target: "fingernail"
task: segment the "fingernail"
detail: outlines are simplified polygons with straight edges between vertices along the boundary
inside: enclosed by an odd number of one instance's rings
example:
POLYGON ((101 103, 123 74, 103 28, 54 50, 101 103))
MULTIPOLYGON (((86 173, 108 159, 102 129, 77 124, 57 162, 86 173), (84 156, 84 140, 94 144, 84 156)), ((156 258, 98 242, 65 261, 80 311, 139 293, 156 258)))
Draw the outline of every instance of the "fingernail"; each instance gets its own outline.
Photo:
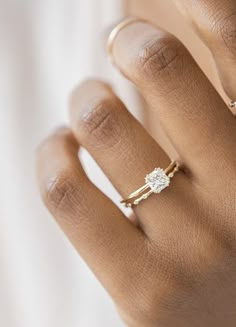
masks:
POLYGON ((114 24, 108 29, 107 30, 107 43, 106 45, 108 56, 110 60, 115 65, 113 53, 113 48, 115 40, 119 33, 127 26, 133 23, 140 21, 144 21, 145 20, 135 17, 125 17, 124 19, 120 20, 115 24, 114 24))

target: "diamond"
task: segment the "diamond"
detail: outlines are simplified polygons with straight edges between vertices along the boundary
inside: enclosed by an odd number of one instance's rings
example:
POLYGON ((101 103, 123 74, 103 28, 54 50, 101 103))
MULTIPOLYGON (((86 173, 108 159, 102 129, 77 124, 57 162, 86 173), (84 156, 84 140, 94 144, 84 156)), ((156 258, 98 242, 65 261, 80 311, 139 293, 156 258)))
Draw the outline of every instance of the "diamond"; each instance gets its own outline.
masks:
POLYGON ((154 171, 146 176, 145 181, 153 192, 155 193, 159 193, 163 190, 168 187, 170 183, 170 179, 166 174, 164 170, 160 168, 156 168, 154 171))

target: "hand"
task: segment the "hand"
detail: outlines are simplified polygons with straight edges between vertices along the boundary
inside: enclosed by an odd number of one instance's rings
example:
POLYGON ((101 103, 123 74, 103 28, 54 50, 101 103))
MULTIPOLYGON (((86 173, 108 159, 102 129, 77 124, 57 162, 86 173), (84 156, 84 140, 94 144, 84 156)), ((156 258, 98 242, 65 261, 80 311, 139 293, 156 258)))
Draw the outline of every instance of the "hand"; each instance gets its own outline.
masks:
MULTIPOLYGON (((88 81, 76 89, 72 96, 70 112, 71 129, 60 129, 47 139, 39 149, 37 170, 41 192, 47 206, 71 241, 113 298, 124 321, 130 326, 138 327, 165 326, 185 327, 236 326, 236 204, 235 200, 236 160, 236 137, 235 120, 231 112, 181 43, 171 35, 143 22, 136 22, 122 29, 114 42, 113 52, 115 64, 139 89, 151 110, 158 112, 160 122, 176 150, 183 165, 181 170, 173 179, 169 188, 158 195, 154 194, 134 208, 139 226, 134 225, 104 194, 93 185, 84 172, 77 156, 79 144, 88 150, 124 198, 143 184, 143 177, 157 167, 167 167, 170 160, 163 149, 151 138, 147 132, 131 115, 109 86, 99 81, 88 81)), ((220 69, 225 72, 224 82, 230 95, 236 96, 232 72, 236 69, 233 64, 236 59, 236 50, 229 51, 228 45, 217 37, 216 51, 225 46, 225 60, 220 69)), ((226 8, 220 2, 216 1, 224 14, 226 8)), ((212 10, 216 2, 208 1, 212 10)), ((207 1, 198 1, 205 4, 202 10, 206 9, 207 1)))

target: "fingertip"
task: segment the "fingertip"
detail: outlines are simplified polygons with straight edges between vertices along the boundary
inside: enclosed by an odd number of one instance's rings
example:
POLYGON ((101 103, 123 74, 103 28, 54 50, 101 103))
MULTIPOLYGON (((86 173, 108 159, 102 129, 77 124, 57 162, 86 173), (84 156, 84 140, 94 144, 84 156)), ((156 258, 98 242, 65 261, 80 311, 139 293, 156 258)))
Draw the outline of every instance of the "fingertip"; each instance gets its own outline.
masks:
POLYGON ((61 169, 59 168, 65 166, 69 166, 73 162, 78 162, 78 157, 79 145, 72 132, 70 128, 64 125, 58 127, 44 140, 37 146, 36 151, 36 176, 39 184, 40 190, 44 190, 45 183, 47 185, 47 180, 54 176, 57 171, 61 169))
POLYGON ((146 23, 147 21, 143 19, 136 17, 128 16, 130 17, 126 17, 123 19, 118 21, 117 23, 110 27, 109 33, 107 36, 107 42, 106 46, 108 57, 113 64, 116 65, 116 59, 115 61, 113 50, 116 39, 122 30, 135 23, 145 22, 146 23))
POLYGON ((112 86, 106 81, 99 79, 88 79, 84 81, 73 90, 70 97, 69 115, 70 123, 71 127, 73 131, 77 130, 78 126, 83 119, 87 117, 87 116, 92 110, 97 103, 104 99, 109 99, 114 96, 114 92, 112 86))

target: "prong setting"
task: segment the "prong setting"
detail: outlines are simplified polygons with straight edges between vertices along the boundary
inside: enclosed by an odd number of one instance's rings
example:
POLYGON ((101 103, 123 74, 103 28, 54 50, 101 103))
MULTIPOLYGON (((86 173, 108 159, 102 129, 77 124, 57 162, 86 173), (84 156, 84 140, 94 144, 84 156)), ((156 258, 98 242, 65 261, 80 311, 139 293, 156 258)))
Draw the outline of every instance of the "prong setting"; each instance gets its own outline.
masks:
POLYGON ((162 191, 170 185, 170 180, 174 177, 175 173, 179 171, 179 165, 176 161, 172 161, 171 163, 165 170, 161 168, 155 168, 150 174, 146 175, 145 180, 145 184, 137 190, 135 192, 131 193, 127 199, 121 201, 121 203, 125 204, 126 207, 130 207, 138 205, 141 201, 145 200, 151 195, 154 193, 157 194, 161 193, 162 191))
POLYGON ((169 186, 170 182, 170 177, 166 175, 165 170, 164 170, 160 168, 156 168, 155 170, 146 176, 145 181, 153 192, 154 193, 158 194, 159 193, 169 186))

